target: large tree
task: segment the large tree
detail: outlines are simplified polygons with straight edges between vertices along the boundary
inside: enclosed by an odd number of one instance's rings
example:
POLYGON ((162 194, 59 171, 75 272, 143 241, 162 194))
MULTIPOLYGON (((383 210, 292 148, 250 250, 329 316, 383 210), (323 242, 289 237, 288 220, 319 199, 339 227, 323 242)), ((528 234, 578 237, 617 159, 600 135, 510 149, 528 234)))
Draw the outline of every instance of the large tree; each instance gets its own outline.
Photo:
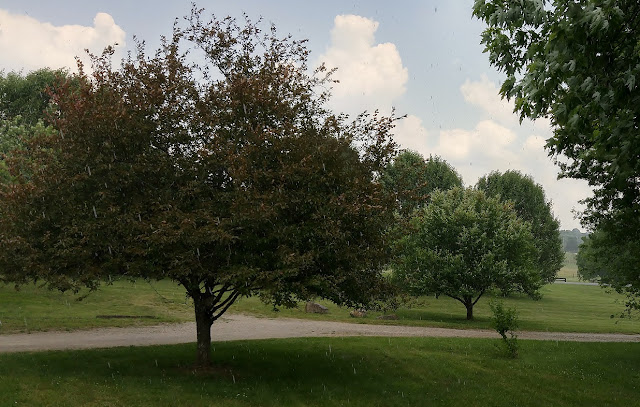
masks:
POLYGON ((411 214, 414 210, 427 204, 431 193, 437 189, 444 190, 462 186, 462 179, 453 167, 439 156, 430 156, 427 160, 419 153, 410 150, 406 150, 399 153, 395 158, 385 169, 380 180, 387 191, 396 197, 399 208, 399 213, 405 217, 411 214))
MULTIPOLYGON (((588 229, 602 231, 606 237, 608 250, 623 251, 628 242, 640 243, 640 57, 640 1, 585 0, 577 2, 570 0, 540 1, 476 0, 473 13, 489 25, 482 36, 491 63, 507 76, 500 89, 503 96, 515 100, 515 108, 522 118, 550 118, 554 135, 546 142, 550 153, 560 159, 561 176, 587 180, 594 189, 593 196, 585 200, 588 205, 581 221, 588 229)), ((624 287, 628 284, 640 288, 640 280, 624 272, 619 280, 624 287)), ((632 264, 640 264, 640 251, 633 254, 632 264)))
POLYGON ((498 196, 504 201, 508 200, 513 202, 516 211, 519 217, 530 223, 535 245, 538 252, 537 263, 542 278, 547 282, 554 282, 557 274, 564 262, 564 254, 558 219, 554 218, 551 208, 551 202, 546 199, 542 186, 538 184, 529 176, 514 170, 510 170, 503 173, 495 171, 479 179, 476 187, 490 196, 498 196))
POLYGON ((640 55, 638 45, 640 38, 640 3, 634 0, 624 1, 586 0, 578 2, 568 0, 538 1, 476 0, 473 13, 489 25, 482 37, 492 64, 508 76, 501 86, 501 95, 515 100, 515 108, 522 118, 550 117, 553 127, 553 137, 548 140, 547 146, 552 154, 567 156, 569 162, 559 161, 564 176, 588 180, 595 189, 595 196, 588 200, 587 222, 595 222, 617 210, 637 209, 640 186, 636 178, 640 175, 640 137, 639 133, 640 89, 640 55))
POLYGON ((429 205, 415 212, 405 235, 397 242, 397 257, 393 265, 395 281, 415 294, 446 295, 462 303, 467 311, 467 319, 473 319, 473 307, 487 291, 494 288, 506 291, 517 291, 535 295, 543 282, 539 270, 535 267, 536 253, 529 223, 520 219, 510 202, 503 202, 494 197, 489 197, 481 191, 456 187, 448 191, 437 191, 432 194, 429 205))
POLYGON ((210 364, 211 325, 241 296, 258 295, 275 305, 293 306, 297 300, 320 296, 351 307, 369 303, 383 292, 382 266, 387 263, 388 249, 385 234, 396 206, 376 179, 395 152, 390 135, 394 118, 362 115, 351 123, 324 108, 331 79, 323 67, 309 74, 305 42, 278 37, 274 27, 265 31, 247 19, 241 26, 233 18, 205 20, 201 10, 194 9, 183 28, 177 21, 172 35, 151 58, 142 46, 117 69, 111 63, 111 48, 94 58, 91 75, 81 65, 79 74, 57 88, 52 100, 58 110, 52 117, 57 133, 36 135, 24 149, 13 154, 8 161, 15 183, 0 188, 0 278, 17 283, 36 280, 61 290, 97 287, 100 281, 121 276, 176 280, 193 300, 197 330, 197 364, 210 364))

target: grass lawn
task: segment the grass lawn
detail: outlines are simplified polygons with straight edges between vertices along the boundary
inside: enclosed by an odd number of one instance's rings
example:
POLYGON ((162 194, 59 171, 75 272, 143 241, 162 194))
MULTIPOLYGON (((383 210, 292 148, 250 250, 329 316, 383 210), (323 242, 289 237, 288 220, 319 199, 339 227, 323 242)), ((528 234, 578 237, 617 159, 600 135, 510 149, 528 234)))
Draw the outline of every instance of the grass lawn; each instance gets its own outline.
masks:
POLYGON ((18 292, 11 286, 0 286, 0 333, 44 331, 49 330, 72 330, 111 326, 152 325, 167 322, 189 321, 194 319, 191 301, 186 301, 184 290, 176 284, 169 281, 154 282, 150 283, 142 281, 135 282, 121 281, 110 285, 103 285, 98 291, 90 293, 84 300, 78 301, 79 295, 48 290, 32 285, 22 286, 18 292))
POLYGON ((558 273, 558 277, 562 277, 567 279, 567 281, 574 282, 581 281, 578 277, 578 269, 576 261, 576 254, 574 253, 565 252, 565 260, 563 266, 558 273))
MULTIPOLYGON (((519 312, 520 330, 541 331, 591 332, 616 333, 640 333, 640 321, 636 315, 633 319, 627 318, 619 318, 624 309, 622 301, 624 297, 615 293, 610 293, 598 286, 592 286, 561 284, 554 284, 543 287, 541 291, 543 298, 537 302, 524 295, 502 299, 507 307, 515 307, 519 312)), ((364 323, 387 323, 420 326, 431 326, 457 328, 490 329, 490 318, 492 314, 489 307, 490 297, 482 298, 474 308, 474 321, 467 321, 465 308, 461 303, 447 297, 421 297, 419 305, 409 309, 403 308, 396 311, 399 321, 380 321, 375 319, 380 313, 371 312, 366 318, 353 319, 349 315, 349 309, 338 307, 330 302, 320 302, 330 309, 329 315, 306 314, 303 307, 275 312, 255 298, 243 299, 236 305, 235 310, 252 314, 273 317, 289 317, 315 319, 328 319, 364 323)))
POLYGON ((308 338, 295 339, 215 343, 213 355, 219 368, 209 371, 195 371, 188 366, 195 353, 195 344, 187 345, 105 349, 101 350, 10 354, 0 354, 0 406, 368 406, 593 406, 637 406, 640 390, 640 343, 579 343, 536 341, 520 341, 521 357, 515 360, 506 358, 497 346, 499 340, 420 338, 308 338))
MULTIPOLYGON (((65 294, 29 286, 17 292, 11 287, 0 287, 0 333, 85 329, 106 326, 125 326, 186 321, 193 321, 192 302, 185 300, 185 294, 179 286, 168 281, 146 283, 117 282, 105 287, 78 302, 72 294, 65 294), (135 318, 101 318, 101 316, 123 316, 135 318)), ((640 319, 616 318, 625 310, 620 295, 608 292, 597 286, 553 284, 542 288, 543 299, 536 302, 523 295, 504 299, 506 306, 518 308, 520 319, 520 330, 640 333, 640 319)), ((410 308, 402 308, 396 311, 399 321, 382 321, 375 319, 380 313, 372 312, 365 318, 354 319, 349 316, 349 309, 338 307, 334 304, 323 302, 330 310, 328 315, 306 314, 303 305, 296 309, 283 309, 277 312, 256 298, 241 299, 229 311, 269 317, 288 317, 314 319, 326 319, 360 323, 377 323, 464 328, 490 328, 489 297, 482 298, 474 309, 475 321, 466 321, 464 307, 454 300, 444 297, 421 297, 420 304, 410 308)))

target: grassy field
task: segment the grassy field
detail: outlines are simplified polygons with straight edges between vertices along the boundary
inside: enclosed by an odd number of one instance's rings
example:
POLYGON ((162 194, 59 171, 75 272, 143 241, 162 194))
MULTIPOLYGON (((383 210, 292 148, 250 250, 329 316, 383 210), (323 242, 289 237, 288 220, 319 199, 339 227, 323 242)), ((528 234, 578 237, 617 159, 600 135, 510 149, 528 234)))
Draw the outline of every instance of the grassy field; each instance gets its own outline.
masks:
POLYGON ((23 286, 18 292, 11 286, 0 286, 0 333, 17 332, 28 332, 52 330, 72 330, 111 326, 149 325, 170 322, 180 322, 194 319, 191 301, 186 301, 184 290, 174 283, 167 281, 149 283, 142 281, 136 282, 122 281, 109 285, 105 285, 78 302, 79 295, 48 290, 33 285, 23 286))
MULTIPOLYGON (((73 295, 50 291, 29 286, 17 292, 11 287, 0 287, 0 333, 85 329, 93 327, 143 325, 193 320, 192 303, 187 300, 181 288, 170 282, 117 282, 109 286, 105 286, 82 301, 77 301, 73 295)), ((616 318, 623 310, 622 297, 614 293, 609 293, 596 286, 554 284, 542 288, 543 299, 535 302, 524 295, 505 299, 505 305, 519 309, 520 329, 525 330, 552 331, 640 333, 640 320, 616 318)), ((233 306, 230 311, 269 317, 289 317, 315 319, 326 319, 362 323, 381 323, 462 328, 489 328, 490 311, 489 306, 489 297, 481 299, 475 308, 475 321, 466 321, 464 307, 456 301, 446 298, 423 297, 415 307, 397 309, 398 321, 380 321, 375 318, 381 313, 371 312, 366 318, 356 319, 349 317, 349 309, 337 307, 334 303, 323 303, 331 310, 328 315, 306 314, 303 306, 296 309, 283 309, 277 312, 255 298, 243 299, 233 306)))
POLYGON ((578 277, 578 268, 576 262, 576 254, 567 252, 566 251, 564 265, 558 273, 558 277, 562 277, 567 279, 567 281, 576 282, 581 280, 578 277))
POLYGON ((593 406, 637 406, 640 390, 640 344, 580 343, 522 341, 520 359, 507 359, 497 347, 498 340, 415 338, 308 338, 296 339, 215 343, 213 352, 218 368, 208 371, 195 371, 188 366, 195 352, 195 345, 165 346, 66 352, 49 352, 0 355, 0 406, 368 406, 593 406))

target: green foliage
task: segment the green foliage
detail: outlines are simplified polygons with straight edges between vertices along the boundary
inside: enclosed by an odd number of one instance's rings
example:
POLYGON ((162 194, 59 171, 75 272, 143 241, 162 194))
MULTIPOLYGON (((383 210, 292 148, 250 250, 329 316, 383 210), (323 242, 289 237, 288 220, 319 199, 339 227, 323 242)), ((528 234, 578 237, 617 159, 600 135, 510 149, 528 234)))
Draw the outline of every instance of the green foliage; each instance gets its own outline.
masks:
POLYGON ((503 301, 493 301, 489 303, 493 315, 491 319, 492 326, 500 335, 507 351, 510 357, 515 358, 518 356, 518 348, 517 335, 515 331, 518 327, 518 314, 515 308, 505 308, 503 301))
POLYGON ((496 196, 504 201, 508 200, 513 202, 514 208, 520 218, 530 223, 535 245, 538 251, 537 262, 540 274, 545 282, 553 282, 564 261, 564 253, 561 240, 558 220, 554 218, 551 207, 551 202, 546 200, 545 194, 541 185, 536 183, 530 176, 522 174, 518 171, 510 170, 502 173, 496 171, 479 179, 476 187, 484 192, 489 196, 496 196))
POLYGON ((9 168, 16 181, 10 188, 0 188, 0 266, 3 280, 13 282, 39 280, 59 290, 95 289, 100 281, 119 276, 174 280, 181 284, 194 302, 198 334, 198 363, 209 364, 210 326, 241 296, 258 295, 276 305, 292 306, 296 300, 317 296, 350 306, 366 305, 387 291, 381 272, 389 254, 385 234, 396 207, 376 179, 396 151, 390 135, 395 118, 363 114, 350 124, 324 107, 329 94, 316 92, 329 86, 332 80, 323 67, 310 75, 307 66, 308 52, 303 42, 278 37, 274 27, 267 31, 247 20, 242 27, 233 19, 202 21, 202 11, 194 9, 185 28, 176 23, 172 36, 149 58, 142 46, 117 69, 111 62, 112 48, 94 57, 91 76, 80 65, 79 74, 58 85, 52 99, 58 110, 53 123, 57 133, 32 136, 25 149, 9 157, 9 168), (188 60, 193 53, 203 60, 202 67, 188 60))
POLYGON ((613 287, 617 292, 627 295, 626 304, 628 312, 635 310, 640 310, 640 286, 636 284, 629 284, 628 281, 640 281, 640 269, 637 264, 640 251, 640 242, 635 240, 621 241, 613 238, 605 231, 597 230, 584 240, 580 248, 576 259, 580 278, 584 280, 598 281, 603 285, 613 287))
POLYGON ((40 70, 34 71, 23 77, 21 74, 12 72, 6 75, 0 72, 0 183, 10 182, 13 178, 10 174, 5 160, 9 151, 23 147, 24 142, 35 133, 52 132, 51 127, 46 127, 43 123, 46 118, 46 112, 50 107, 50 97, 49 93, 54 87, 56 82, 66 74, 62 71, 53 71, 45 68, 40 70))
MULTIPOLYGON (((30 138, 37 134, 45 137, 54 135, 55 130, 50 126, 45 126, 41 120, 33 125, 25 123, 21 116, 16 116, 10 119, 0 120, 0 184, 13 182, 14 178, 10 173, 6 160, 11 151, 23 149, 30 138)), ((22 167, 23 176, 27 176, 27 170, 22 167)))
POLYGON ((55 86, 59 78, 67 76, 67 72, 60 70, 52 70, 44 68, 31 72, 25 76, 20 73, 10 72, 6 76, 0 71, 0 120, 7 120, 20 116, 26 125, 35 125, 41 120, 45 119, 45 112, 50 106, 50 101, 51 97, 49 93, 55 86))
MULTIPOLYGON (((488 25, 482 36, 491 64, 507 75, 500 92, 504 97, 515 100, 515 108, 522 118, 550 117, 554 134, 546 143, 551 155, 568 158, 558 160, 562 171, 561 176, 587 180, 594 189, 593 196, 585 200, 587 207, 581 222, 590 229, 606 231, 609 250, 625 252, 627 243, 636 246, 640 244, 640 144, 640 29, 640 3, 636 1, 568 0, 515 2, 506 0, 476 0, 473 13, 488 25)), ((619 280, 625 280, 624 284, 640 287, 637 273, 628 273, 622 269, 619 280)), ((640 264, 640 250, 628 260, 633 264, 640 264)))
POLYGON ((427 204, 431 193, 437 189, 446 190, 456 187, 462 187, 462 179, 452 166, 438 156, 431 156, 426 160, 417 152, 406 150, 396 156, 392 163, 385 168, 381 178, 381 182, 387 191, 395 197, 399 207, 400 214, 405 217, 411 214, 414 210, 427 204))
POLYGON ((487 290, 495 288, 508 292, 517 291, 535 296, 543 281, 535 266, 536 254, 529 223, 519 219, 510 202, 502 202, 498 198, 488 197, 481 191, 469 189, 454 188, 448 191, 436 191, 432 196, 430 204, 423 209, 415 212, 410 222, 410 227, 397 243, 397 257, 394 264, 394 277, 399 284, 416 294, 444 294, 464 304, 467 310, 467 319, 473 319, 473 307, 487 290))

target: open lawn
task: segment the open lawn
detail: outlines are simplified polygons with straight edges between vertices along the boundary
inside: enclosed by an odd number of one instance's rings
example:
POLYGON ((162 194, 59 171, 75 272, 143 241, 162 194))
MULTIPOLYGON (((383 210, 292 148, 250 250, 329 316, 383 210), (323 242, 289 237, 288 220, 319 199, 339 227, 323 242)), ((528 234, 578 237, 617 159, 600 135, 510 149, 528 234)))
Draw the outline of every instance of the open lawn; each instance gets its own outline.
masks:
MULTIPOLYGON (((640 333, 640 321, 637 316, 633 318, 619 318, 625 308, 621 300, 625 297, 607 291, 598 286, 573 285, 569 284, 552 284, 544 287, 541 291, 543 299, 535 301, 526 296, 515 296, 508 298, 501 298, 507 307, 518 309, 521 330, 538 331, 624 333, 640 333)), ((371 312, 366 318, 350 318, 348 309, 338 307, 328 302, 320 302, 330 309, 330 315, 306 314, 303 307, 275 312, 255 298, 242 299, 236 307, 236 311, 240 310, 251 314, 272 317, 286 317, 341 320, 347 322, 374 323, 388 323, 418 326, 430 326, 469 329, 491 329, 490 322, 491 313, 489 305, 491 296, 481 299, 474 308, 474 321, 467 321, 464 306, 456 301, 447 297, 420 297, 419 304, 409 308, 402 308, 396 311, 399 321, 380 321, 375 318, 382 313, 371 312)))
MULTIPOLYGON (((116 326, 145 325, 193 320, 192 303, 188 301, 180 287, 168 281, 131 283, 122 281, 103 288, 78 302, 72 294, 65 294, 31 286, 23 287, 18 293, 11 287, 0 287, 0 333, 85 329, 104 326, 116 326)), ((614 293, 608 293, 600 287, 563 284, 553 284, 542 288, 543 300, 534 301, 524 295, 505 299, 505 305, 519 309, 521 330, 551 331, 640 333, 640 319, 617 318, 623 311, 622 296, 614 293)), ((284 309, 276 312, 256 298, 242 299, 229 311, 272 317, 287 317, 334 320, 364 323, 381 323, 462 328, 490 328, 489 321, 491 315, 488 296, 475 305, 475 321, 466 321, 464 307, 456 301, 446 298, 422 297, 414 307, 397 309, 398 321, 380 321, 375 318, 381 313, 371 312, 366 318, 356 319, 349 317, 349 309, 337 307, 334 303, 323 303, 331 309, 328 315, 306 314, 302 305, 296 309, 284 309)))
POLYGON ((34 285, 25 285, 17 292, 13 286, 0 286, 0 333, 87 329, 108 326, 154 325, 159 323, 189 321, 194 319, 191 301, 186 301, 184 290, 176 284, 169 281, 151 282, 139 281, 135 283, 127 281, 120 281, 112 284, 103 286, 80 301, 77 300, 86 292, 79 295, 40 288, 34 285))
POLYGON ((578 277, 578 269, 576 261, 576 253, 565 252, 565 260, 563 266, 558 273, 558 277, 566 278, 567 281, 574 282, 581 281, 578 277))
POLYGON ((497 346, 499 340, 414 338, 311 338, 215 343, 213 355, 219 368, 208 371, 195 371, 188 366, 194 355, 195 345, 187 345, 63 352, 0 354, 0 406, 330 406, 563 406, 637 406, 640 390, 640 344, 522 341, 520 359, 507 359, 497 346))

